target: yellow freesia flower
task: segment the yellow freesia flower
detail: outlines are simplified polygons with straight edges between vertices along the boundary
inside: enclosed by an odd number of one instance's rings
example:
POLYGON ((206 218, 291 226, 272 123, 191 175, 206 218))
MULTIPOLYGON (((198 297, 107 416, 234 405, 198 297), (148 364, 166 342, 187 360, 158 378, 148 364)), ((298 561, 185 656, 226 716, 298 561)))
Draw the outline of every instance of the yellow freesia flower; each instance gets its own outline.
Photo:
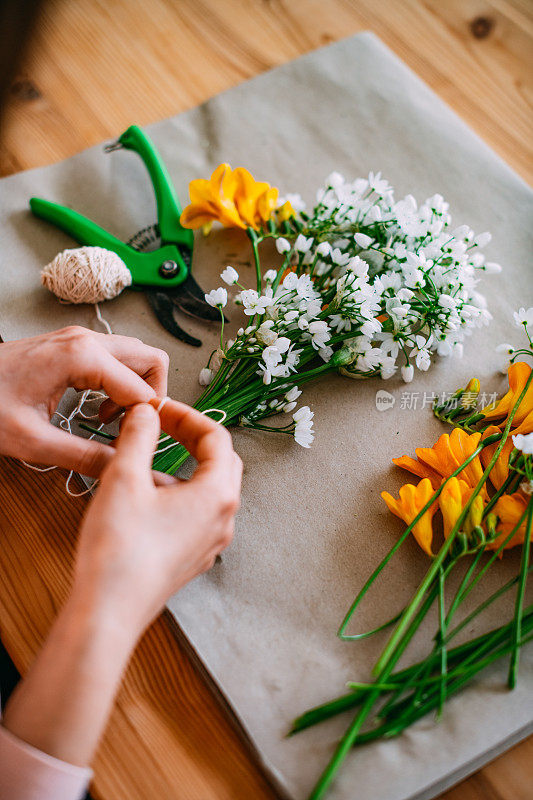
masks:
POLYGON ((527 415, 519 425, 512 431, 513 435, 523 434, 527 434, 533 432, 533 410, 527 414, 527 415))
POLYGON ((444 486, 438 500, 443 519, 443 529, 445 538, 448 538, 452 530, 456 524, 465 505, 472 493, 473 489, 466 482, 453 476, 444 486))
MULTIPOLYGON (((393 463, 417 475, 428 478, 435 489, 440 485, 442 478, 447 478, 460 467, 465 460, 470 457, 478 446, 481 438, 481 433, 468 434, 460 428, 455 428, 450 435, 442 434, 432 448, 416 448, 417 461, 408 456, 393 459, 393 463)), ((472 487, 476 485, 482 476, 483 470, 479 457, 477 456, 459 473, 459 477, 472 487)), ((483 496, 486 497, 486 490, 483 488, 483 496)))
POLYGON ((423 478, 428 478, 431 482, 434 489, 437 489, 443 479, 440 474, 422 462, 409 456, 405 455, 391 460, 397 466, 408 471, 417 476, 423 478))
MULTIPOLYGON (((505 494, 500 497, 494 506, 493 510, 499 519, 497 531, 501 534, 487 546, 487 549, 496 550, 504 541, 518 523, 524 513, 529 502, 531 502, 531 498, 526 498, 521 492, 517 492, 511 495, 505 494)), ((505 546, 505 550, 524 543, 526 527, 526 518, 523 522, 516 533, 512 538, 505 546)))
MULTIPOLYGON (((506 441, 503 448, 490 473, 489 478, 492 484, 496 489, 500 489, 507 479, 509 472, 509 457, 514 447, 513 441, 510 435, 506 441)), ((487 446, 482 451, 480 456, 483 467, 487 467, 496 449, 499 445, 499 441, 487 446)), ((489 425, 483 433, 482 439, 485 439, 501 430, 496 425, 489 425)))
MULTIPOLYGON (((380 494, 391 512, 405 521, 408 526, 435 493, 431 481, 427 478, 423 478, 416 486, 412 484, 406 484, 399 489, 399 499, 394 498, 390 493, 385 491, 380 494)), ((433 556, 432 549, 433 530, 432 525, 433 516, 438 506, 434 502, 412 529, 413 535, 420 546, 429 556, 433 556)))
MULTIPOLYGON (((518 361, 508 367, 508 374, 509 390, 499 401, 484 408, 481 412, 486 420, 495 420, 503 418, 498 424, 499 428, 504 426, 511 411, 523 390, 531 373, 531 367, 524 362, 518 361)), ((514 416, 512 426, 517 426, 530 416, 533 422, 533 381, 529 387, 514 416)))
POLYGON ((189 185, 190 203, 182 212, 181 223, 186 228, 194 229, 202 227, 209 228, 215 220, 224 226, 245 229, 249 227, 258 230, 276 214, 279 221, 285 221, 296 214, 288 201, 277 210, 278 189, 265 182, 256 181, 247 169, 239 167, 233 171, 229 164, 223 163, 217 167, 208 180, 202 179, 193 180, 189 185))

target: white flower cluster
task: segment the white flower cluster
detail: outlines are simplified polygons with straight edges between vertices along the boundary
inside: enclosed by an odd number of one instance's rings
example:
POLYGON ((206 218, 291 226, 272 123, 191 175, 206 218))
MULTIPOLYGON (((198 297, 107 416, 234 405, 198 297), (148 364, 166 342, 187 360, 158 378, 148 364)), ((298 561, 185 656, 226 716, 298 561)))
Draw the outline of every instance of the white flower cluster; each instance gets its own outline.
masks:
MULTIPOLYGON (((499 344, 496 348, 496 352, 504 354, 503 360, 501 364, 501 372, 506 375, 509 364, 509 360, 520 354, 526 357, 526 360, 531 360, 531 351, 525 351, 507 342, 499 344)), ((524 328, 525 333, 528 339, 530 346, 533 346, 533 330, 530 334, 529 329, 533 327, 533 307, 527 308, 521 307, 517 312, 513 312, 513 316, 516 326, 520 328, 524 328)))
POLYGON ((318 232, 323 241, 316 248, 315 273, 324 277, 326 287, 330 282, 336 284, 335 313, 329 320, 336 330, 358 330, 362 335, 356 345, 357 357, 347 371, 360 376, 380 373, 383 378, 391 377, 400 366, 404 381, 412 380, 415 367, 423 371, 429 368, 433 356, 461 355, 464 338, 475 328, 487 324, 491 318, 484 298, 476 289, 481 272, 499 273, 501 267, 493 262, 486 262, 481 250, 492 239, 488 232, 477 235, 467 226, 453 227, 447 204, 439 194, 429 198, 419 207, 411 195, 395 202, 392 188, 380 173, 350 183, 337 173, 333 173, 318 193, 316 206, 305 226, 318 232), (339 279, 350 270, 357 276, 340 283, 339 279))
MULTIPOLYGON (((227 362, 255 359, 264 389, 253 408, 246 408, 246 422, 252 424, 269 415, 294 409, 299 375, 317 364, 327 364, 353 377, 380 376, 387 379, 399 371, 406 382, 412 381, 416 369, 426 371, 435 356, 461 355, 465 336, 492 319, 482 295, 476 290, 481 272, 500 272, 498 264, 486 262, 481 250, 490 240, 490 233, 474 234, 467 225, 453 228, 446 201, 436 194, 419 207, 411 195, 396 203, 391 186, 377 173, 350 183, 334 172, 317 195, 317 203, 311 214, 306 214, 300 201, 292 197, 300 212, 289 233, 271 232, 284 263, 277 270, 270 269, 261 275, 257 290, 242 287, 236 270, 229 265, 222 273, 224 283, 240 287, 236 299, 250 323, 239 330, 235 341, 225 345, 223 356, 227 362)), ((312 441, 312 413, 304 406, 294 414, 291 432, 304 447, 312 441)), ((226 288, 217 288, 206 295, 206 301, 222 310, 228 301, 226 288)), ((213 378, 213 369, 203 369, 199 381, 206 387, 213 378)))

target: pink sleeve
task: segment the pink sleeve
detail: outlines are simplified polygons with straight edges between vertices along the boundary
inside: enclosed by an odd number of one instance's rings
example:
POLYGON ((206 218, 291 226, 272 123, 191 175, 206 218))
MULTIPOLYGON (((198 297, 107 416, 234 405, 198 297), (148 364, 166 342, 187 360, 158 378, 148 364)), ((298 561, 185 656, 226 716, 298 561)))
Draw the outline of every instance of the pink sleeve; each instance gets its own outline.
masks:
POLYGON ((17 738, 0 724, 0 800, 79 800, 83 797, 93 773, 90 769, 72 765, 46 754, 17 738))

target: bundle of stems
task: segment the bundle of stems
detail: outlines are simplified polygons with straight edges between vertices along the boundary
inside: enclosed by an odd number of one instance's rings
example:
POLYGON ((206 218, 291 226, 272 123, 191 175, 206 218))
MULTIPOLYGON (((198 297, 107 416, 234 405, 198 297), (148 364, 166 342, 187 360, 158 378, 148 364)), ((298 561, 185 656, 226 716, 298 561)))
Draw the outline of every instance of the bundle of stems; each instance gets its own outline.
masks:
MULTIPOLYGON (((334 172, 318 191, 315 205, 307 214, 298 196, 278 202, 278 189, 255 179, 244 169, 221 164, 209 179, 197 179, 190 185, 191 203, 183 211, 181 223, 192 228, 211 226, 212 221, 243 230, 250 241, 254 266, 254 289, 241 284, 238 271, 228 265, 220 275, 223 282, 240 290, 233 300, 242 308, 244 324, 232 342, 224 339, 224 309, 228 303, 228 291, 223 285, 206 294, 206 301, 221 311, 220 345, 200 373, 199 381, 206 388, 194 406, 227 426, 236 425, 291 435, 305 448, 313 441, 313 413, 304 405, 279 427, 265 424, 266 419, 280 413, 292 413, 304 384, 336 371, 353 378, 381 377, 386 380, 399 371, 406 382, 412 381, 416 369, 426 371, 435 357, 462 353, 464 336, 492 319, 476 287, 482 273, 500 271, 499 265, 486 261, 481 249, 491 240, 488 232, 476 235, 467 225, 453 226, 446 201, 436 194, 418 207, 412 195, 396 202, 392 187, 378 173, 350 182, 334 172), (272 239, 282 259, 275 269, 265 269, 261 262, 262 243, 272 239)), ((165 439, 156 454, 153 468, 174 474, 188 457, 182 445, 165 439)))
MULTIPOLYGON (((492 471, 501 457, 513 427, 530 438, 533 371, 521 363, 529 377, 518 387, 511 387, 506 398, 513 398, 505 422, 494 434, 484 428, 485 435, 471 454, 434 491, 363 586, 341 624, 337 636, 346 641, 358 641, 388 629, 393 629, 372 671, 374 682, 348 682, 349 692, 327 703, 309 710, 293 722, 291 735, 345 711, 358 710, 309 798, 316 800, 324 796, 347 755, 353 747, 379 739, 398 736, 410 725, 433 711, 440 717, 447 698, 461 690, 492 664, 508 656, 508 685, 511 690, 517 682, 520 648, 533 638, 533 606, 525 606, 526 581, 533 568, 530 564, 530 544, 533 524, 532 459, 528 446, 522 454, 516 447, 510 452, 507 477, 490 498, 485 492, 492 471), (462 473, 487 447, 495 448, 482 474, 409 603, 392 619, 372 630, 353 634, 346 633, 347 627, 366 594, 416 526, 436 502, 448 483, 462 473), (507 548, 521 538, 523 532, 522 552, 518 574, 481 602, 457 624, 453 624, 458 610, 507 548), (515 593, 514 616, 505 624, 471 640, 450 648, 451 641, 493 603, 512 589, 515 593), (429 655, 419 662, 398 671, 397 666, 424 619, 435 603, 438 610, 438 626, 429 655), (523 486, 523 510, 503 537, 496 511, 500 499, 519 486, 523 486), (466 559, 467 567, 449 604, 445 595, 446 580, 459 563, 466 559), (476 501, 483 494, 485 499, 476 527, 468 526, 476 501), (513 421, 517 413, 524 421, 518 428, 513 421)), ((492 416, 485 410, 472 412, 472 400, 464 401, 469 391, 459 390, 450 401, 434 408, 437 417, 469 431, 492 416)), ((532 349, 514 351, 515 358, 519 355, 533 356, 532 349)))

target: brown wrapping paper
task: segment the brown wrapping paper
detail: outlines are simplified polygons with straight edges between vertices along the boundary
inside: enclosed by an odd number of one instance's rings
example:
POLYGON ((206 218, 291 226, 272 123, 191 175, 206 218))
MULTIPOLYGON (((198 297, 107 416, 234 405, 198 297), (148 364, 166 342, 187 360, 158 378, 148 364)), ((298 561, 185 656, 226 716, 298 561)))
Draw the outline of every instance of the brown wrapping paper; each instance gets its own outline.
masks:
MULTIPOLYGON (((293 798, 306 797, 350 719, 350 714, 289 739, 284 738, 292 718, 311 706, 341 694, 346 680, 366 680, 383 640, 342 644, 334 634, 357 589, 397 537, 402 525, 388 514, 378 493, 397 490, 402 478, 390 465, 390 458, 432 443, 443 430, 429 410, 430 393, 454 389, 476 374, 489 392, 504 387, 494 346, 501 341, 519 341, 520 332, 512 325, 512 310, 532 302, 530 263, 532 195, 530 189, 373 35, 363 34, 304 57, 215 98, 200 107, 149 129, 184 200, 189 179, 208 175, 221 160, 249 168, 255 176, 312 200, 317 187, 334 168, 351 178, 380 169, 396 188, 397 198, 411 192, 420 200, 438 191, 450 202, 454 221, 494 233, 488 256, 505 267, 501 275, 487 277, 482 287, 494 317, 491 327, 473 334, 460 361, 443 360, 408 387, 399 380, 359 382, 337 377, 307 387, 302 398, 316 413, 316 442, 307 452, 287 437, 237 430, 233 441, 245 464, 243 499, 235 540, 219 564, 172 599, 168 604, 254 741, 266 765, 293 798), (395 405, 382 412, 375 406, 376 391, 382 387, 393 395, 395 405)), ((0 182, 0 330, 5 339, 34 334, 72 323, 98 328, 92 308, 61 305, 39 285, 38 269, 72 241, 28 214, 28 198, 36 194, 76 208, 125 239, 156 218, 150 186, 139 158, 124 151, 105 156, 99 146, 57 165, 13 176, 0 182)), ((448 703, 440 725, 428 717, 398 739, 365 747, 349 757, 330 796, 339 800, 398 800, 431 797, 533 729, 533 647, 523 649, 518 689, 511 693, 504 688, 504 664, 487 673, 481 682, 448 703)), ((182 345, 160 328, 141 293, 129 291, 102 307, 115 332, 138 337, 171 353, 170 394, 190 403, 198 394, 197 375, 217 341, 218 328, 183 318, 183 325, 205 341, 201 351, 182 345)), ((356 624, 360 631, 387 618, 410 596, 428 563, 414 544, 408 543, 362 610, 356 624)), ((225 231, 197 241, 193 272, 205 290, 219 286, 219 270, 231 262, 251 285, 250 254, 243 234, 225 231)), ((512 553, 486 578, 486 592, 517 571, 519 553, 512 553)), ((496 625, 510 614, 512 599, 494 606, 488 620, 467 630, 469 635, 496 625)), ((431 618, 409 654, 409 661, 421 655, 437 620, 431 618)), ((240 311, 228 307, 233 326, 240 324, 240 311)))

